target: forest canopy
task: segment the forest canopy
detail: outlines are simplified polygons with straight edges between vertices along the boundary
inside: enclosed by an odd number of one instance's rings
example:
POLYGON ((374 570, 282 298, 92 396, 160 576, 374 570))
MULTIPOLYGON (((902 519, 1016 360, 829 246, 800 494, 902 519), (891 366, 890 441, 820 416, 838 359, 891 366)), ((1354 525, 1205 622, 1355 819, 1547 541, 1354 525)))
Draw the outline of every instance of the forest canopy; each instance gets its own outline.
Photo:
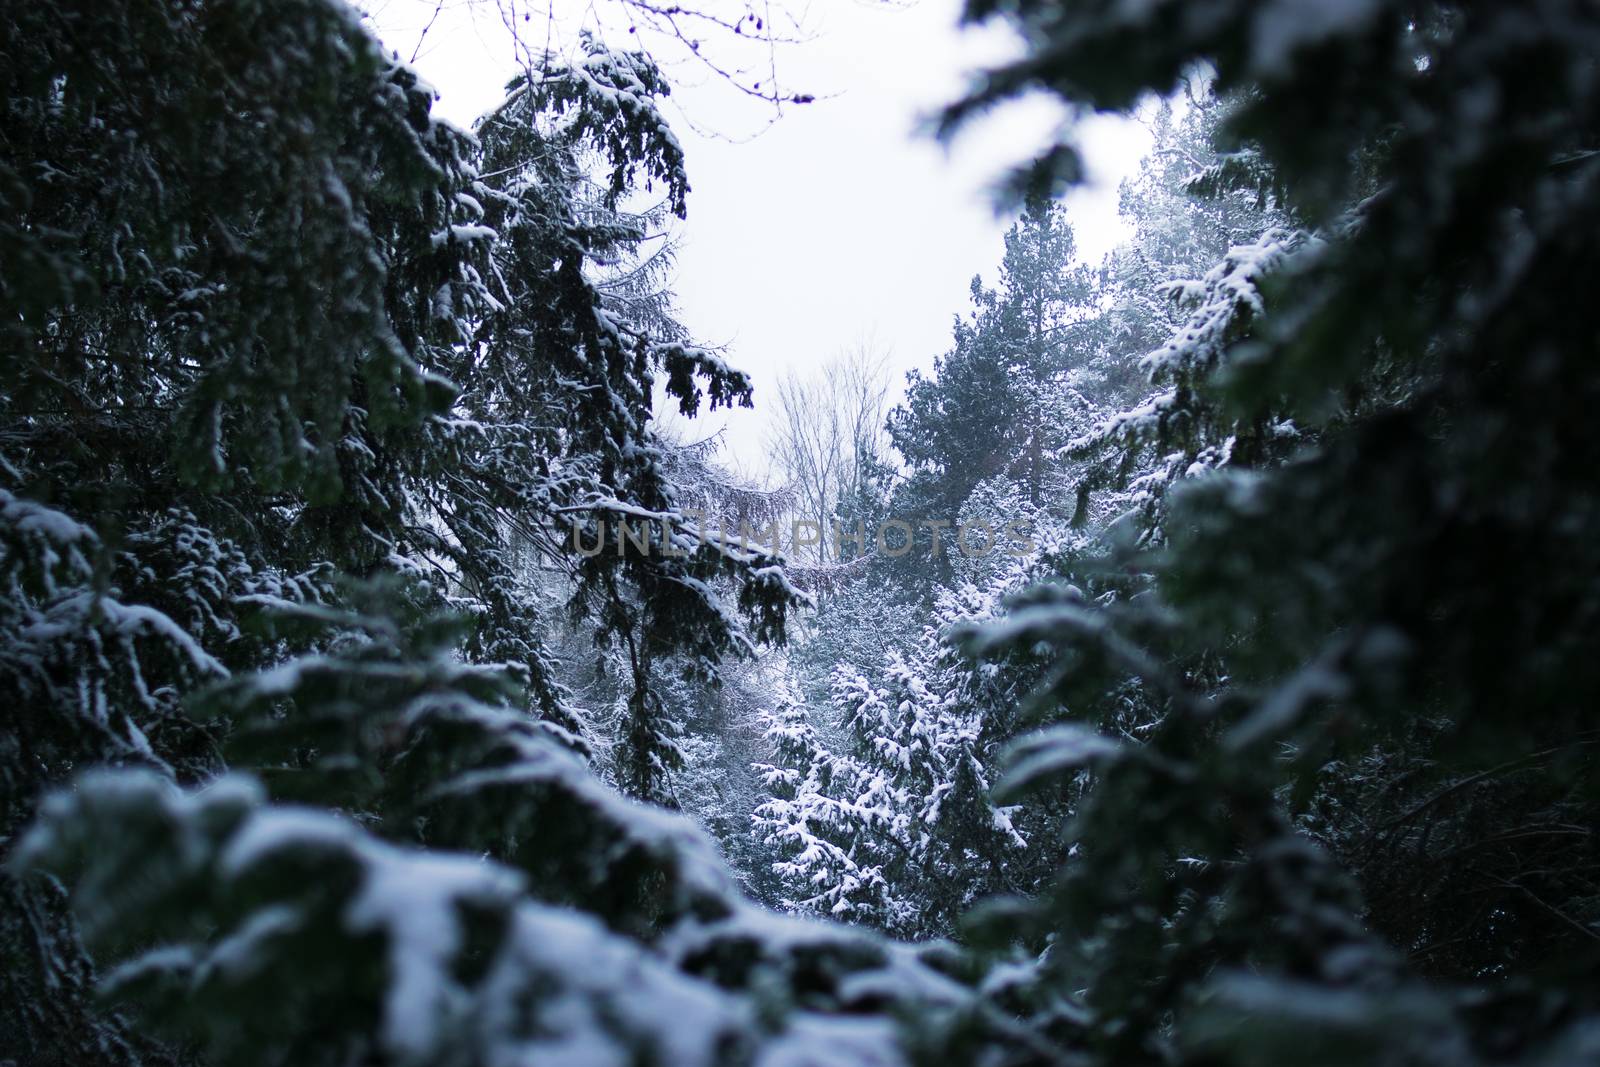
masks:
MULTIPOLYGON (((469 132, 435 116, 436 95, 345 0, 17 0, 0 13, 0 1000, 0 1065, 475 1065, 1558 1065, 1600 1062, 1600 434, 1600 307, 1600 11, 1587 2, 965 0, 965 22, 1006 27, 1021 45, 943 109, 936 133, 949 141, 1006 102, 1044 95, 1076 115, 1138 115, 1154 144, 1120 192, 1126 239, 1097 262, 1081 254, 1063 196, 1086 172, 1071 124, 1004 181, 1013 220, 998 263, 980 263, 947 347, 900 386, 865 348, 765 389, 679 321, 660 228, 692 211, 692 159, 669 121, 670 69, 637 38, 540 51, 469 132), (772 409, 774 484, 755 484, 661 420, 761 402, 772 409)), ((633 19, 699 54, 701 30, 776 41, 768 13, 614 0, 633 19)), ((806 97, 731 75, 732 86, 775 108, 806 97)))

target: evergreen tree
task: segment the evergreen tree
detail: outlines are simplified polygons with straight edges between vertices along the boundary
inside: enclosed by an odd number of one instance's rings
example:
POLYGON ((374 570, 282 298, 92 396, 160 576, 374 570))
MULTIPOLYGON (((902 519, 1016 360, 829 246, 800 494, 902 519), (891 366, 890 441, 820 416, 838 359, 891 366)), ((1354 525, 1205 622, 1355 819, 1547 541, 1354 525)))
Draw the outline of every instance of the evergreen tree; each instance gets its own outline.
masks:
MULTIPOLYGON (((46 787, 91 764, 139 765, 185 785, 210 781, 227 766, 260 770, 271 796, 337 807, 391 840, 486 851, 523 866, 545 894, 588 904, 622 929, 652 928, 688 906, 671 884, 686 827, 653 838, 644 810, 618 805, 582 765, 587 723, 558 677, 545 613, 521 562, 532 551, 565 569, 577 612, 630 651, 632 789, 655 796, 661 777, 658 662, 681 654, 703 678, 721 656, 779 636, 794 595, 778 569, 703 542, 680 513, 649 418, 656 383, 686 411, 749 400, 749 381, 709 353, 653 331, 595 285, 592 260, 629 256, 645 229, 617 206, 634 185, 661 184, 669 211, 683 210, 682 155, 653 102, 667 87, 650 61, 589 43, 577 64, 547 63, 537 84, 518 83, 475 138, 429 119, 432 93, 392 60, 342 3, 280 5, 128 3, 31 7, 0 18, 6 83, 0 172, 6 361, 3 397, 4 695, 21 713, 0 747, 7 851, 46 787), (582 555, 569 535, 576 515, 656 514, 680 550, 675 556, 582 555), (720 576, 745 611, 742 623, 707 582, 720 576), (580 835, 562 844, 532 829, 580 835)), ((89 999, 95 973, 63 908, 63 883, 16 873, 6 880, 4 1047, 37 1063, 132 1062, 162 1052, 89 999)), ((158 849, 135 884, 160 884, 158 849)), ((320 1024, 301 1014, 296 1032, 311 1042, 320 1024)), ((348 1041, 370 1042, 351 1017, 348 1041)))
POLYGON ((914 472, 896 500, 907 513, 947 518, 956 514, 972 489, 983 480, 1004 474, 1025 486, 1030 503, 1041 504, 1049 487, 1050 457, 1066 441, 1088 407, 1071 382, 1077 363, 1073 335, 1091 317, 1089 271, 1073 263, 1074 239, 1060 203, 1031 201, 1007 235, 997 289, 987 289, 974 278, 970 320, 956 320, 953 350, 936 362, 932 378, 911 371, 905 404, 891 412, 889 426, 892 442, 914 472))
POLYGON ((1154 92, 1189 101, 1156 114, 1158 152, 1129 190, 1138 238, 1096 274, 1075 267, 1049 192, 1080 171, 1070 145, 1051 146, 1014 186, 1030 195, 997 289, 983 289, 936 377, 917 381, 892 430, 914 474, 895 499, 981 518, 1014 509, 1090 520, 1018 561, 960 559, 931 577, 865 560, 832 609, 870 619, 877 587, 924 610, 912 632, 843 639, 831 701, 775 681, 767 801, 756 811, 787 903, 935 942, 896 945, 870 931, 760 911, 689 818, 617 793, 670 800, 676 731, 728 656, 780 638, 799 595, 767 552, 725 549, 688 519, 709 490, 678 484, 694 463, 649 424, 657 389, 685 410, 749 401, 750 381, 686 339, 639 248, 650 219, 684 209, 683 156, 657 105, 667 85, 649 58, 588 42, 516 82, 475 138, 430 119, 431 94, 336 0, 101 0, 16 7, 0 22, 0 656, 0 695, 15 712, 0 745, 0 1057, 30 1064, 980 1063, 1545 1065, 1595 1059, 1600 892, 1595 862, 1600 526, 1592 301, 1600 204, 1600 16, 1589 3, 1219 1, 1210 5, 968 0, 967 18, 1009 22, 1024 46, 947 112, 947 128, 1009 98, 1043 90, 1084 111, 1131 111, 1154 92), (654 522, 667 553, 581 551, 621 518, 654 522), (568 658, 597 634, 618 718, 604 719, 568 658))
POLYGON ((987 763, 1007 736, 994 728, 1011 694, 994 691, 984 674, 945 640, 951 628, 994 618, 1002 595, 1022 583, 1016 567, 984 593, 970 585, 939 598, 934 620, 908 655, 890 652, 870 677, 842 664, 833 676, 827 717, 818 724, 813 710, 794 700, 765 717, 774 762, 760 767, 772 798, 754 810, 757 832, 781 853, 773 868, 790 888, 788 905, 865 923, 902 936, 923 938, 951 933, 959 913, 980 895, 1023 888, 1016 867, 1027 842, 1012 823, 1020 813, 992 804, 987 763))
MULTIPOLYGON (((1150 360, 1191 419, 1178 476, 1193 474, 1152 521, 1161 552, 1116 561, 1139 595, 1090 600, 1081 586, 1043 587, 1015 607, 1005 628, 973 635, 977 650, 1053 645, 1061 664, 1032 704, 1038 714, 1073 718, 1019 747, 1006 797, 1035 791, 1075 799, 1075 857, 1037 908, 991 912, 987 933, 1050 949, 1033 995, 1043 1025, 1060 1025, 1048 991, 1082 990, 1063 1041, 1109 1061, 1478 1063, 1581 1059, 1593 1003, 1594 881, 1557 827, 1593 822, 1592 659, 1578 652, 1596 577, 1589 478, 1592 312, 1572 286, 1593 269, 1594 149, 1593 83, 1597 21, 1584 5, 1219 4, 1203 20, 1180 17, 1178 6, 1004 6, 1032 43, 1027 59, 992 72, 947 118, 1040 87, 1085 108, 1128 108, 1144 90, 1169 91, 1195 63, 1214 63, 1218 87, 1243 93, 1221 136, 1254 150, 1226 158, 1201 177, 1211 189, 1280 190, 1303 235, 1277 234, 1231 253, 1206 277, 1195 318, 1150 360), (1481 984, 1470 996, 1424 979, 1443 973, 1481 984), (1120 692, 1132 694, 1140 730, 1123 734, 1120 692), (1559 578, 1533 561, 1561 560, 1559 578)), ((1053 148, 1030 173, 1037 182, 1071 173, 1071 149, 1053 148)), ((973 3, 970 18, 1001 13, 997 4, 973 3)))

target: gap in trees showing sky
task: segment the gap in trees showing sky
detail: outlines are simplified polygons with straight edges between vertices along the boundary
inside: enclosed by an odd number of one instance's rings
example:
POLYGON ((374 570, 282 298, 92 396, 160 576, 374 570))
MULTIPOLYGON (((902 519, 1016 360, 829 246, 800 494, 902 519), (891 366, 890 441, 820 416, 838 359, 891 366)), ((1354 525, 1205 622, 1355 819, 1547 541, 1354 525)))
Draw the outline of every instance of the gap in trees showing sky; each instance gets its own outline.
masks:
MULTIPOLYGON (((754 378, 756 407, 685 421, 665 411, 661 418, 676 435, 694 440, 721 431, 725 463, 757 479, 769 476, 765 442, 777 380, 787 372, 814 373, 843 350, 865 346, 885 358, 898 396, 906 370, 927 368, 948 348, 952 317, 966 311, 973 274, 992 279, 1011 217, 997 212, 989 191, 1010 165, 1025 160, 1066 117, 1054 103, 1031 99, 990 116, 948 151, 925 131, 928 117, 962 90, 966 73, 1017 49, 1004 33, 957 27, 957 1, 826 0, 791 18, 798 41, 770 51, 713 31, 703 43, 704 56, 724 69, 769 63, 786 92, 814 95, 813 103, 775 108, 733 87, 678 43, 629 32, 625 9, 560 0, 534 5, 501 0, 373 0, 364 7, 386 43, 438 88, 438 112, 464 127, 495 104, 527 55, 544 49, 571 50, 585 28, 613 42, 633 36, 653 52, 674 81, 669 111, 685 148, 692 190, 687 220, 676 228, 677 260, 672 284, 684 322, 698 342, 716 347, 754 378)), ((1117 212, 1118 188, 1149 148, 1149 136, 1138 123, 1119 117, 1090 116, 1079 123, 1089 180, 1068 198, 1080 257, 1095 262, 1127 234, 1117 212)))

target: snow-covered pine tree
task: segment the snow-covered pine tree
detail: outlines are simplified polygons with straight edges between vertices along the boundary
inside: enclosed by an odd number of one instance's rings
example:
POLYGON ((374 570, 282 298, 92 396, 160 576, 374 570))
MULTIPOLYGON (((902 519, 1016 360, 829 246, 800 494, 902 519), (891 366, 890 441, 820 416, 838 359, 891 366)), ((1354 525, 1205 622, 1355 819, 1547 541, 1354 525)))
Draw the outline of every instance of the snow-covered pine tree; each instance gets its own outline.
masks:
MULTIPOLYGON (((649 928, 675 909, 673 845, 652 844, 651 815, 610 798, 579 762, 583 722, 554 675, 543 615, 516 555, 530 547, 573 575, 581 617, 640 649, 630 683, 645 713, 641 763, 648 764, 655 659, 680 651, 704 671, 723 653, 779 636, 791 593, 778 570, 722 554, 685 531, 647 418, 658 387, 686 410, 748 399, 748 380, 712 356, 634 323, 595 288, 588 261, 629 254, 643 232, 617 205, 635 180, 661 183, 670 210, 682 210, 681 153, 650 99, 665 86, 648 60, 591 47, 576 67, 548 63, 540 86, 519 86, 478 139, 429 118, 433 95, 335 0, 288 4, 72 3, 7 11, 0 24, 6 64, 0 177, 5 361, 0 430, 5 634, 0 691, 21 713, 0 742, 6 852, 45 788, 92 764, 138 764, 185 785, 208 781, 231 759, 260 769, 273 795, 317 798, 402 841, 492 843, 496 855, 527 856, 529 824, 577 834, 541 891, 591 904, 618 927, 649 928), (572 516, 634 509, 660 514, 680 543, 682 559, 582 558, 571 546, 572 516), (704 583, 714 575, 730 584, 749 628, 704 583), (628 876, 583 866, 594 848, 635 870, 628 876), (609 169, 595 192, 579 164, 598 153, 609 169), (479 803, 465 817, 451 812, 466 780, 479 803)), ((62 905, 78 886, 12 870, 5 877, 3 1047, 35 1063, 128 1063, 168 1054, 91 998, 95 972, 62 905)), ((677 825, 660 840, 696 839, 677 825)))
MULTIPOLYGON (((1270 174, 1287 210, 1316 239, 1241 249, 1207 279, 1199 315, 1161 367, 1226 418, 1219 440, 1266 442, 1291 418, 1302 434, 1297 451, 1195 473, 1156 518, 1162 551, 1122 565, 1150 577, 1140 596, 1098 604, 1064 582, 1023 597, 1001 627, 972 635, 978 651, 1054 646, 1060 664, 1037 701, 1076 718, 1021 745, 1005 798, 1076 793, 1075 854, 1039 907, 996 911, 988 935, 1043 953, 1035 991, 1071 1002, 1035 1018, 1099 1062, 1539 1063, 1592 1057, 1596 881, 1579 855, 1594 820, 1593 661, 1573 635, 1590 632, 1600 580, 1592 430, 1594 307, 1575 286, 1595 270, 1596 163, 1595 62, 1600 23, 1589 6, 1285 2, 1212 4, 1205 19, 1181 17, 1179 5, 968 4, 968 16, 1012 19, 1033 44, 1024 60, 991 72, 947 117, 953 125, 1000 99, 1043 88, 1084 109, 1127 108, 1145 91, 1169 92, 1198 63, 1212 63, 1219 88, 1243 92, 1223 135, 1259 147, 1258 164, 1201 175, 1214 186, 1270 174), (1136 732, 1119 733, 1112 694, 1133 690, 1143 711, 1136 732)), ((1071 169, 1070 148, 1049 149, 1033 174, 1046 181, 1071 169)))
POLYGON ((772 868, 787 892, 779 899, 784 907, 884 926, 907 915, 909 910, 885 876, 875 843, 875 822, 889 813, 862 801, 871 790, 870 772, 847 753, 837 752, 820 734, 806 706, 792 698, 761 717, 774 763, 755 765, 770 796, 752 812, 753 827, 763 842, 778 853, 772 868))
MULTIPOLYGON (((201 682, 273 661, 283 649, 254 635, 248 621, 259 599, 317 603, 331 593, 329 559, 356 571, 383 557, 357 532, 372 511, 395 512, 403 496, 391 480, 370 493, 358 484, 362 431, 424 417, 448 398, 412 355, 450 329, 390 310, 427 305, 455 266, 443 256, 402 283, 393 268, 448 215, 448 183, 460 177, 468 140, 424 119, 430 95, 384 57, 342 6, 307 1, 268 10, 248 5, 113 4, 27 6, 0 17, 5 87, 0 254, 4 279, 3 439, 6 659, 0 689, 18 713, 3 738, 6 842, 32 813, 41 788, 89 764, 135 762, 188 782, 219 771, 218 737, 183 714, 182 698, 201 682), (353 506, 332 507, 343 486, 353 506)), ((93 975, 61 907, 60 884, 7 879, 4 927, 6 1046, 34 1062, 130 1063, 151 1050, 110 1015, 96 1016, 90 997, 93 975)))
POLYGON ((1161 291, 1187 312, 1164 344, 1140 358, 1137 365, 1155 388, 1135 405, 1104 415, 1096 426, 1061 448, 1061 458, 1082 464, 1074 516, 1077 523, 1087 522, 1095 492, 1109 490, 1116 509, 1138 511, 1139 538, 1159 537, 1163 529, 1161 514, 1170 488, 1181 479, 1198 477, 1222 467, 1248 468, 1280 461, 1302 441, 1292 418, 1271 411, 1255 419, 1239 419, 1207 393, 1206 384, 1220 369, 1229 350, 1248 336, 1254 320, 1266 312, 1263 280, 1309 237, 1302 232, 1273 227, 1249 243, 1233 246, 1200 280, 1174 280, 1161 286, 1161 291))
POLYGON ((1226 464, 1268 462, 1296 444, 1294 424, 1275 421, 1264 429, 1234 420, 1209 399, 1202 385, 1228 346, 1248 333, 1252 318, 1265 310, 1260 284, 1273 265, 1307 237, 1284 209, 1270 170, 1248 144, 1224 151, 1217 141, 1227 117, 1241 105, 1240 98, 1217 96, 1211 79, 1196 75, 1183 79, 1183 95, 1157 103, 1149 117, 1153 143, 1139 170, 1121 189, 1121 214, 1134 230, 1132 238, 1107 258, 1097 283, 1099 315, 1082 339, 1094 384, 1085 391, 1099 403, 1093 421, 1060 449, 1055 460, 1071 470, 1077 494, 1074 522, 1094 528, 1137 511, 1138 536, 1159 535, 1159 514, 1167 488, 1177 480, 1226 464))
POLYGON ((1001 597, 1021 584, 1020 565, 982 592, 970 585, 939 596, 933 619, 909 655, 890 652, 870 677, 845 664, 835 670, 828 707, 814 710, 793 699, 766 719, 773 762, 759 767, 772 796, 754 812, 756 831, 782 854, 774 868, 789 887, 788 905, 865 923, 902 936, 922 938, 949 934, 960 911, 981 895, 1023 888, 1017 866, 1027 842, 1012 821, 1020 813, 995 806, 990 797, 988 759, 1011 734, 989 718, 1016 698, 988 684, 994 673, 974 665, 945 640, 952 628, 995 617, 1001 597))
MULTIPOLYGON (((455 558, 489 605, 484 656, 537 662, 537 607, 509 599, 510 546, 571 569, 573 602, 598 622, 600 638, 616 648, 625 670, 626 727, 617 756, 619 779, 636 796, 661 801, 674 760, 669 719, 658 690, 659 664, 671 657, 694 677, 710 680, 721 657, 782 636, 783 612, 794 596, 770 561, 709 542, 700 523, 689 520, 666 471, 672 446, 656 440, 648 425, 658 386, 686 413, 750 400, 749 381, 713 354, 686 344, 662 308, 635 299, 609 300, 591 281, 596 264, 629 260, 646 236, 650 216, 619 211, 623 195, 659 186, 666 210, 682 215, 687 188, 681 149, 653 100, 668 89, 654 63, 640 54, 613 53, 588 36, 578 63, 547 63, 535 82, 514 82, 506 102, 478 123, 484 173, 466 198, 469 236, 493 235, 480 275, 488 296, 447 373, 463 387, 455 420, 445 427, 452 459, 464 467, 431 503, 460 546, 455 558), (653 553, 620 550, 618 524, 655 523, 653 553), (730 615, 711 584, 720 578, 748 614, 752 633, 730 615), (582 164, 598 155, 606 172, 591 187, 582 164), (602 522, 612 535, 606 551, 577 551, 600 540, 602 522)), ((571 720, 546 669, 534 667, 535 692, 558 722, 571 720)))

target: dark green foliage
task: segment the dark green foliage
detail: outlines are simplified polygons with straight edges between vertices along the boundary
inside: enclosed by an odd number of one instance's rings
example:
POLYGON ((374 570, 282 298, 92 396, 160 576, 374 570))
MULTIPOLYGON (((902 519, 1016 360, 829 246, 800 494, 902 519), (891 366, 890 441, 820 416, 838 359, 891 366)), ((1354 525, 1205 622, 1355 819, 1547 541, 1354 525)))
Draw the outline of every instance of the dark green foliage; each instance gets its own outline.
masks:
MULTIPOLYGON (((628 260, 646 231, 617 205, 637 185, 663 184, 672 210, 683 212, 683 155, 653 102, 667 87, 650 60, 591 46, 578 66, 548 65, 538 86, 516 85, 476 138, 429 118, 433 92, 389 58, 343 2, 129 2, 28 5, 0 16, 0 197, 0 343, 6 347, 0 403, 0 692, 13 718, 0 740, 0 851, 9 852, 44 790, 95 764, 137 765, 182 784, 207 783, 228 766, 260 770, 273 797, 341 809, 390 839, 492 852, 526 868, 542 894, 590 907, 617 927, 648 935, 682 915, 727 911, 726 875, 693 833, 619 800, 584 765, 586 727, 552 652, 561 621, 636 649, 629 683, 639 709, 633 791, 655 797, 661 788, 658 662, 680 655, 705 679, 721 657, 779 638, 793 594, 777 569, 700 544, 682 518, 648 414, 659 387, 687 412, 749 400, 748 379, 684 340, 644 277, 631 289, 596 279, 595 262, 628 260), (569 536, 575 516, 621 509, 658 513, 681 543, 682 559, 580 556, 569 536), (714 577, 739 606, 747 623, 705 583, 714 577), (607 167, 603 189, 590 185, 586 165, 607 167)), ((64 886, 37 875, 7 883, 0 944, 8 980, 0 1054, 40 1063, 133 1063, 167 1054, 92 1005, 93 969, 62 906, 64 886)), ((262 1055, 261 1037, 290 1029, 337 1060, 362 1039, 308 988, 266 1017, 205 1016, 186 1034, 231 1056, 262 1055)), ((157 851, 129 854, 105 893, 183 904, 157 851)), ((149 945, 133 930, 97 945, 101 962, 149 945)), ((338 953, 339 937, 321 928, 311 940, 338 953)), ((260 900, 227 903, 240 922, 260 900)))
POLYGON ((1259 147, 1258 161, 1202 172, 1196 186, 1280 188, 1293 217, 1318 230, 1258 266, 1260 303, 1243 322, 1184 336, 1178 382, 1224 419, 1189 428, 1202 445, 1252 446, 1173 494, 1159 528, 1164 551, 1122 565, 1150 575, 1143 595, 1096 607, 1075 593, 1040 594, 979 646, 1053 642, 1064 658, 1038 709, 1122 732, 1126 712, 1102 696, 1121 680, 1137 685, 1140 740, 1106 755, 1075 736, 1055 738, 1057 787, 1082 799, 1071 832, 1081 852, 1030 919, 1055 932, 1050 969, 1083 994, 1082 1045, 1119 1064, 1189 1057, 1203 1062, 1452 1063, 1573 1056, 1593 1018, 1599 917, 1593 860, 1595 663, 1586 646, 1600 579, 1596 558, 1594 311, 1581 286, 1595 272, 1595 83, 1600 23, 1585 4, 1217 4, 1198 20, 1189 5, 1005 5, 1032 42, 1028 59, 996 72, 952 114, 1036 86, 1088 107, 1122 107, 1208 60, 1222 88, 1250 86, 1224 130, 1259 147), (1424 977, 1486 983, 1469 997, 1424 977), (1520 1013, 1530 995, 1551 1009, 1520 1013))
POLYGON ((911 372, 906 404, 890 415, 889 428, 894 445, 916 472, 907 491, 927 516, 954 516, 977 483, 1000 475, 1023 483, 1032 502, 1039 504, 1048 488, 1049 461, 1088 409, 1072 373, 1084 350, 1073 337, 1092 317, 1089 271, 1073 265, 1074 239, 1061 205, 1036 199, 1008 233, 997 289, 986 289, 974 278, 971 322, 956 320, 953 351, 937 362, 932 378, 911 372))
MULTIPOLYGON (((1083 520, 1024 563, 951 558, 932 576, 859 561, 872 584, 834 591, 837 621, 886 619, 876 589, 925 612, 926 630, 820 642, 839 651, 835 722, 787 691, 771 716, 770 800, 758 810, 788 900, 916 936, 953 931, 962 944, 893 945, 872 934, 760 912, 687 818, 619 796, 673 800, 680 721, 713 730, 696 701, 723 659, 779 637, 798 595, 765 552, 721 552, 684 515, 707 496, 649 424, 658 389, 686 412, 750 400, 750 380, 685 339, 650 268, 632 266, 652 220, 684 209, 683 154, 654 103, 667 87, 654 63, 597 42, 517 83, 473 137, 429 120, 430 94, 330 0, 105 0, 8 9, 0 28, 0 698, 11 718, 0 738, 0 1058, 31 1064, 952 1063, 1552 1065, 1593 1061, 1599 1022, 1600 513, 1596 310, 1586 288, 1600 273, 1600 14, 1588 3, 970 1, 967 16, 1008 20, 1026 47, 947 113, 952 128, 989 105, 1039 89, 1084 109, 1124 109, 1183 88, 1186 103, 1155 111, 1157 153, 1126 192, 1136 240, 1096 271, 1070 265, 1070 230, 1036 194, 936 376, 916 381, 892 429, 913 477, 844 509, 1083 520), (599 521, 656 521, 657 552, 584 554, 599 521), (575 650, 603 668, 592 686, 562 657, 575 650)), ((1071 146, 1052 146, 1017 188, 1048 189, 1077 171, 1071 146)))
POLYGON ((10 13, 4 22, 7 222, 5 234, 7 345, 29 356, 7 362, 8 419, 27 421, 39 448, 67 420, 87 431, 75 441, 107 461, 130 462, 140 449, 173 450, 178 471, 213 488, 233 480, 267 493, 302 486, 320 502, 336 499, 342 479, 340 444, 351 408, 360 406, 377 427, 418 416, 444 400, 415 361, 428 317, 402 312, 427 303, 452 271, 447 259, 405 288, 394 284, 393 268, 427 248, 426 234, 448 221, 447 185, 467 148, 466 139, 426 119, 431 95, 389 62, 348 9, 318 0, 291 3, 34 5, 10 13))

